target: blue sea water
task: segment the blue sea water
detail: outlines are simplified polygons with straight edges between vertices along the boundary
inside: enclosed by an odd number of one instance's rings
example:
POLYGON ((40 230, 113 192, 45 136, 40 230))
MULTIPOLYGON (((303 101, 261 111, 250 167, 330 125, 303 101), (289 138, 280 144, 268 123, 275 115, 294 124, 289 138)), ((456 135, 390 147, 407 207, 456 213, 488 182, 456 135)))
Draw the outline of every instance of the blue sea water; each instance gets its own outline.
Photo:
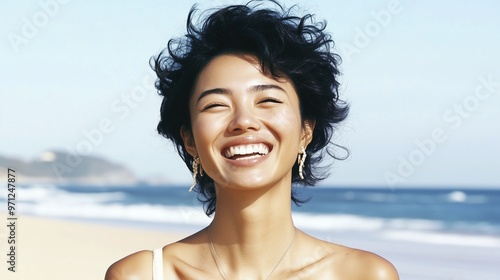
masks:
MULTIPOLYGON (((326 232, 359 232, 382 233, 389 237, 421 242, 453 242, 464 244, 468 242, 472 245, 500 247, 500 190, 490 189, 426 188, 395 188, 317 187, 297 190, 298 197, 310 200, 300 207, 293 206, 293 216, 297 227, 326 232)), ((104 223, 127 224, 162 229, 191 229, 200 228, 210 223, 210 218, 205 215, 202 206, 194 192, 189 193, 185 187, 139 185, 135 186, 101 186, 67 185, 63 186, 35 184, 22 186, 17 189, 18 213, 23 214, 70 219, 81 219, 104 223)))

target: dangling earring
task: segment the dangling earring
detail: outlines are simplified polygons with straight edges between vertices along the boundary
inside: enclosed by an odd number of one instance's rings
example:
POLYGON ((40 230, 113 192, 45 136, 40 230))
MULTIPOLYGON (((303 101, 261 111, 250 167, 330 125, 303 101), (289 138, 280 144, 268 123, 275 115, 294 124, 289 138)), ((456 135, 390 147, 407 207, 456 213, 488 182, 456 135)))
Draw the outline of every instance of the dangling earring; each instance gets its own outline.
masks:
POLYGON ((197 181, 197 175, 199 171, 201 177, 202 175, 203 177, 203 168, 202 170, 200 159, 198 155, 195 155, 193 159, 192 167, 193 169, 193 183, 191 187, 189 188, 189 192, 191 192, 194 188, 198 182, 197 181))
POLYGON ((299 172, 299 176, 303 181, 304 177, 303 174, 303 170, 305 162, 307 155, 305 148, 303 146, 300 148, 300 152, 298 156, 299 172))

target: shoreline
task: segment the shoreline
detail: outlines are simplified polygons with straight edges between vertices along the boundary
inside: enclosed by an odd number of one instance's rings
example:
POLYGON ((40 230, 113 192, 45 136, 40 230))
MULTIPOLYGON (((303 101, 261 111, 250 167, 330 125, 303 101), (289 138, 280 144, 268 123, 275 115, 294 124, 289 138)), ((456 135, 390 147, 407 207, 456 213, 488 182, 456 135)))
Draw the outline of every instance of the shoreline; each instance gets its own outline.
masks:
MULTIPOLYGON (((94 224, 57 219, 22 215, 18 217, 17 223, 16 242, 17 246, 15 273, 6 269, 11 265, 2 260, 0 267, 0 279, 16 280, 26 279, 49 280, 68 279, 77 280, 104 279, 106 270, 111 264, 128 255, 141 250, 150 250, 184 238, 184 234, 161 231, 94 224)), ((0 238, 0 251, 3 255, 9 245, 5 239, 0 238)), ((0 218, 6 222, 6 216, 2 213, 0 218)), ((1 229, 0 233, 5 236, 6 232, 1 229)))
MULTIPOLYGON (((16 237, 17 241, 16 272, 7 271, 8 264, 4 261, 0 266, 0 279, 15 280, 27 279, 48 280, 69 279, 76 280, 103 279, 107 268, 116 261, 128 255, 141 250, 151 250, 181 239, 198 230, 194 227, 181 227, 176 230, 167 225, 158 225, 152 229, 153 223, 134 223, 87 220, 62 219, 22 215, 18 217, 16 237)), ((304 231, 319 238, 351 247, 371 251, 391 261, 399 271, 401 279, 408 280, 436 279, 471 280, 497 280, 500 270, 497 263, 500 258, 500 251, 496 247, 444 244, 423 243, 406 240, 390 239, 383 235, 372 232, 341 231, 320 233, 305 229, 304 231)), ((6 252, 8 244, 3 237, 0 241, 0 252, 6 252)), ((2 212, 0 219, 7 221, 6 215, 2 212)), ((4 228, 0 233, 5 236, 4 228)))

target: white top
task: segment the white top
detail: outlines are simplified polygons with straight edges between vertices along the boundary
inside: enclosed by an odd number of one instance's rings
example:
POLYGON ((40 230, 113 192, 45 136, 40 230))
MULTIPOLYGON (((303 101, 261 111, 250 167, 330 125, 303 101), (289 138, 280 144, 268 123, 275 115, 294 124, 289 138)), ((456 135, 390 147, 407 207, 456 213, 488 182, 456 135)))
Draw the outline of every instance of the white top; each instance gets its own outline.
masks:
POLYGON ((153 250, 153 280, 162 280, 163 278, 163 255, 162 248, 158 248, 153 250))

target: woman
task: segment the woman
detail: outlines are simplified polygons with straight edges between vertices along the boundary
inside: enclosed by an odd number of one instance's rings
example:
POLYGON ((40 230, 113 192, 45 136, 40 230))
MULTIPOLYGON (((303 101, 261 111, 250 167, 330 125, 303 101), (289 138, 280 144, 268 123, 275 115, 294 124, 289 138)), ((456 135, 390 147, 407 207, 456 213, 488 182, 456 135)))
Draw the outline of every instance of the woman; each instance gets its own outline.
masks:
POLYGON ((187 34, 184 38, 169 41, 167 54, 163 52, 154 61, 154 68, 158 76, 156 85, 163 98, 158 131, 176 144, 180 155, 193 173, 194 181, 193 187, 203 198, 207 215, 213 215, 213 221, 208 227, 184 239, 154 251, 141 251, 119 260, 108 269, 105 279, 317 279, 399 279, 396 270, 388 261, 374 254, 319 240, 295 228, 291 215, 291 201, 301 203, 292 191, 292 184, 312 185, 325 177, 317 166, 324 155, 332 155, 327 149, 334 127, 346 117, 349 108, 338 99, 338 56, 330 52, 332 42, 323 25, 314 23, 311 15, 295 17, 275 3, 278 9, 264 9, 252 2, 250 4, 229 6, 216 11, 207 17, 199 29, 193 22, 194 9, 189 13, 187 34))

